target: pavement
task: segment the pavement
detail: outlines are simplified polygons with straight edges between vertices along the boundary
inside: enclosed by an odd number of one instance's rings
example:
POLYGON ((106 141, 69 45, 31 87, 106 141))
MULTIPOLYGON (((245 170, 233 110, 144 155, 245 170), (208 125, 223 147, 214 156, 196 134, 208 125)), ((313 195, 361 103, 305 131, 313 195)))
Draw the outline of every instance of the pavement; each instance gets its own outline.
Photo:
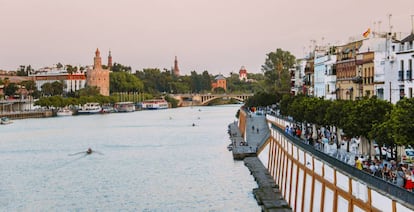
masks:
POLYGON ((246 136, 245 134, 246 139, 243 138, 240 131, 238 127, 238 123, 236 122, 229 124, 229 132, 232 143, 231 145, 233 153, 233 158, 238 160, 242 160, 246 157, 251 156, 256 156, 257 149, 264 143, 270 135, 270 131, 266 123, 266 115, 258 115, 254 113, 249 113, 246 119, 246 136))

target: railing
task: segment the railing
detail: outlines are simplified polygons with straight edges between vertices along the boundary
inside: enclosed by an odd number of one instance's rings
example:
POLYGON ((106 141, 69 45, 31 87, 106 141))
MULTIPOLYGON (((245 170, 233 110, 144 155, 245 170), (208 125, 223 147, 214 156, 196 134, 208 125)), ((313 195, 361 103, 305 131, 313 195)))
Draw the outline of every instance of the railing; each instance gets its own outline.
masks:
POLYGON ((398 81, 403 81, 404 80, 404 76, 403 72, 405 71, 402 70, 400 71, 398 71, 398 81))
POLYGON ((411 205, 414 205, 414 193, 406 190, 395 185, 382 179, 360 170, 341 161, 326 154, 315 149, 311 146, 305 143, 300 139, 286 133, 276 125, 272 124, 272 129, 277 130, 287 138, 293 143, 302 149, 320 159, 334 167, 339 170, 351 176, 352 178, 357 179, 365 183, 370 187, 388 194, 392 196, 393 198, 398 199, 411 205))
POLYGON ((406 80, 412 80, 412 70, 407 70, 406 73, 406 80))

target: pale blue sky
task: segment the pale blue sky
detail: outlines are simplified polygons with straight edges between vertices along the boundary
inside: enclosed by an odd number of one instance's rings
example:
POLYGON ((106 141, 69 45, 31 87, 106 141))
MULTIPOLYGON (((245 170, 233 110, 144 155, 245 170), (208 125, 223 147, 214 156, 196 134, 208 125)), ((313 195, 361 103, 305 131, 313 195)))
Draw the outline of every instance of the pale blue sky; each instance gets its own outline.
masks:
POLYGON ((58 63, 77 65, 92 65, 95 49, 99 48, 106 64, 107 51, 111 49, 114 62, 132 66, 133 70, 145 68, 172 68, 174 56, 177 56, 182 74, 188 74, 193 70, 200 72, 207 69, 212 74, 238 72, 241 66, 245 66, 249 72, 260 72, 260 68, 269 52, 279 48, 290 51, 297 57, 302 57, 311 44, 310 40, 316 40, 318 44, 341 44, 353 36, 359 36, 369 27, 374 28, 373 23, 381 21, 381 31, 388 29, 388 14, 392 14, 391 23, 395 31, 405 34, 411 32, 411 17, 414 13, 413 0, 348 0, 344 1, 330 0, 253 0, 119 0, 115 1, 99 0, 0 0, 0 69, 14 70, 21 64, 31 64, 35 69, 58 63))

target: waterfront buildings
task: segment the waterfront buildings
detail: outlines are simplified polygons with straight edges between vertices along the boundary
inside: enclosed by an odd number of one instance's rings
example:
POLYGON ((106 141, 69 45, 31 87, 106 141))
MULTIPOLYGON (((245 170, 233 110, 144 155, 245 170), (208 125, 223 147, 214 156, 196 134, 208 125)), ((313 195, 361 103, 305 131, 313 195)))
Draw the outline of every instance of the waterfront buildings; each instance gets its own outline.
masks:
POLYGON ((52 83, 56 81, 59 81, 63 83, 63 91, 66 93, 74 92, 83 88, 85 88, 86 84, 86 79, 85 72, 80 67, 76 67, 74 71, 69 71, 65 68, 58 68, 55 66, 53 67, 48 67, 42 68, 37 71, 33 73, 29 73, 29 76, 33 77, 33 79, 38 90, 41 90, 43 85, 47 83, 52 83))
POLYGON ((364 33, 363 37, 338 46, 316 46, 306 58, 298 59, 295 66, 291 71, 291 91, 294 95, 302 93, 306 95, 332 100, 336 99, 349 100, 356 100, 365 97, 369 97, 376 96, 380 99, 386 100, 394 104, 401 99, 405 97, 412 98, 414 84, 412 71, 414 56, 414 33, 402 38, 397 38, 397 34, 392 32, 373 32, 367 31, 370 33, 364 33))
POLYGON ((398 71, 398 86, 400 98, 406 97, 411 99, 413 96, 413 89, 414 85, 413 78, 413 69, 414 51, 414 47, 413 43, 414 39, 414 32, 409 35, 401 41, 399 50, 396 53, 396 60, 398 71))

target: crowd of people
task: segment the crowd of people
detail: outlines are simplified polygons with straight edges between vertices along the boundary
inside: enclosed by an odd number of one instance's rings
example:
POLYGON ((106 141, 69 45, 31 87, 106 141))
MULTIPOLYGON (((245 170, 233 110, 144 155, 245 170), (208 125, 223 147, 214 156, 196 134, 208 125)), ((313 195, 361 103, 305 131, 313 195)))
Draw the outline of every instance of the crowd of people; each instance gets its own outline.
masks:
POLYGON ((354 165, 357 169, 362 170, 375 176, 387 181, 395 184, 400 187, 402 187, 412 192, 414 188, 414 170, 412 166, 408 166, 408 164, 400 164, 402 163, 397 164, 394 160, 389 161, 375 159, 370 161, 370 159, 366 160, 362 157, 355 156, 355 161, 354 165))
POLYGON ((414 191, 414 167, 407 164, 398 163, 393 160, 389 161, 375 158, 373 160, 366 158, 358 152, 360 141, 359 137, 349 139, 347 138, 342 138, 342 142, 338 142, 336 133, 331 131, 327 126, 316 130, 316 137, 313 133, 312 128, 305 128, 303 133, 301 125, 291 125, 293 126, 286 125, 285 132, 291 135, 299 138, 306 143, 321 151, 342 161, 352 166, 354 166, 358 169, 366 172, 410 191, 414 191), (345 140, 349 140, 349 148, 344 148, 345 140))

